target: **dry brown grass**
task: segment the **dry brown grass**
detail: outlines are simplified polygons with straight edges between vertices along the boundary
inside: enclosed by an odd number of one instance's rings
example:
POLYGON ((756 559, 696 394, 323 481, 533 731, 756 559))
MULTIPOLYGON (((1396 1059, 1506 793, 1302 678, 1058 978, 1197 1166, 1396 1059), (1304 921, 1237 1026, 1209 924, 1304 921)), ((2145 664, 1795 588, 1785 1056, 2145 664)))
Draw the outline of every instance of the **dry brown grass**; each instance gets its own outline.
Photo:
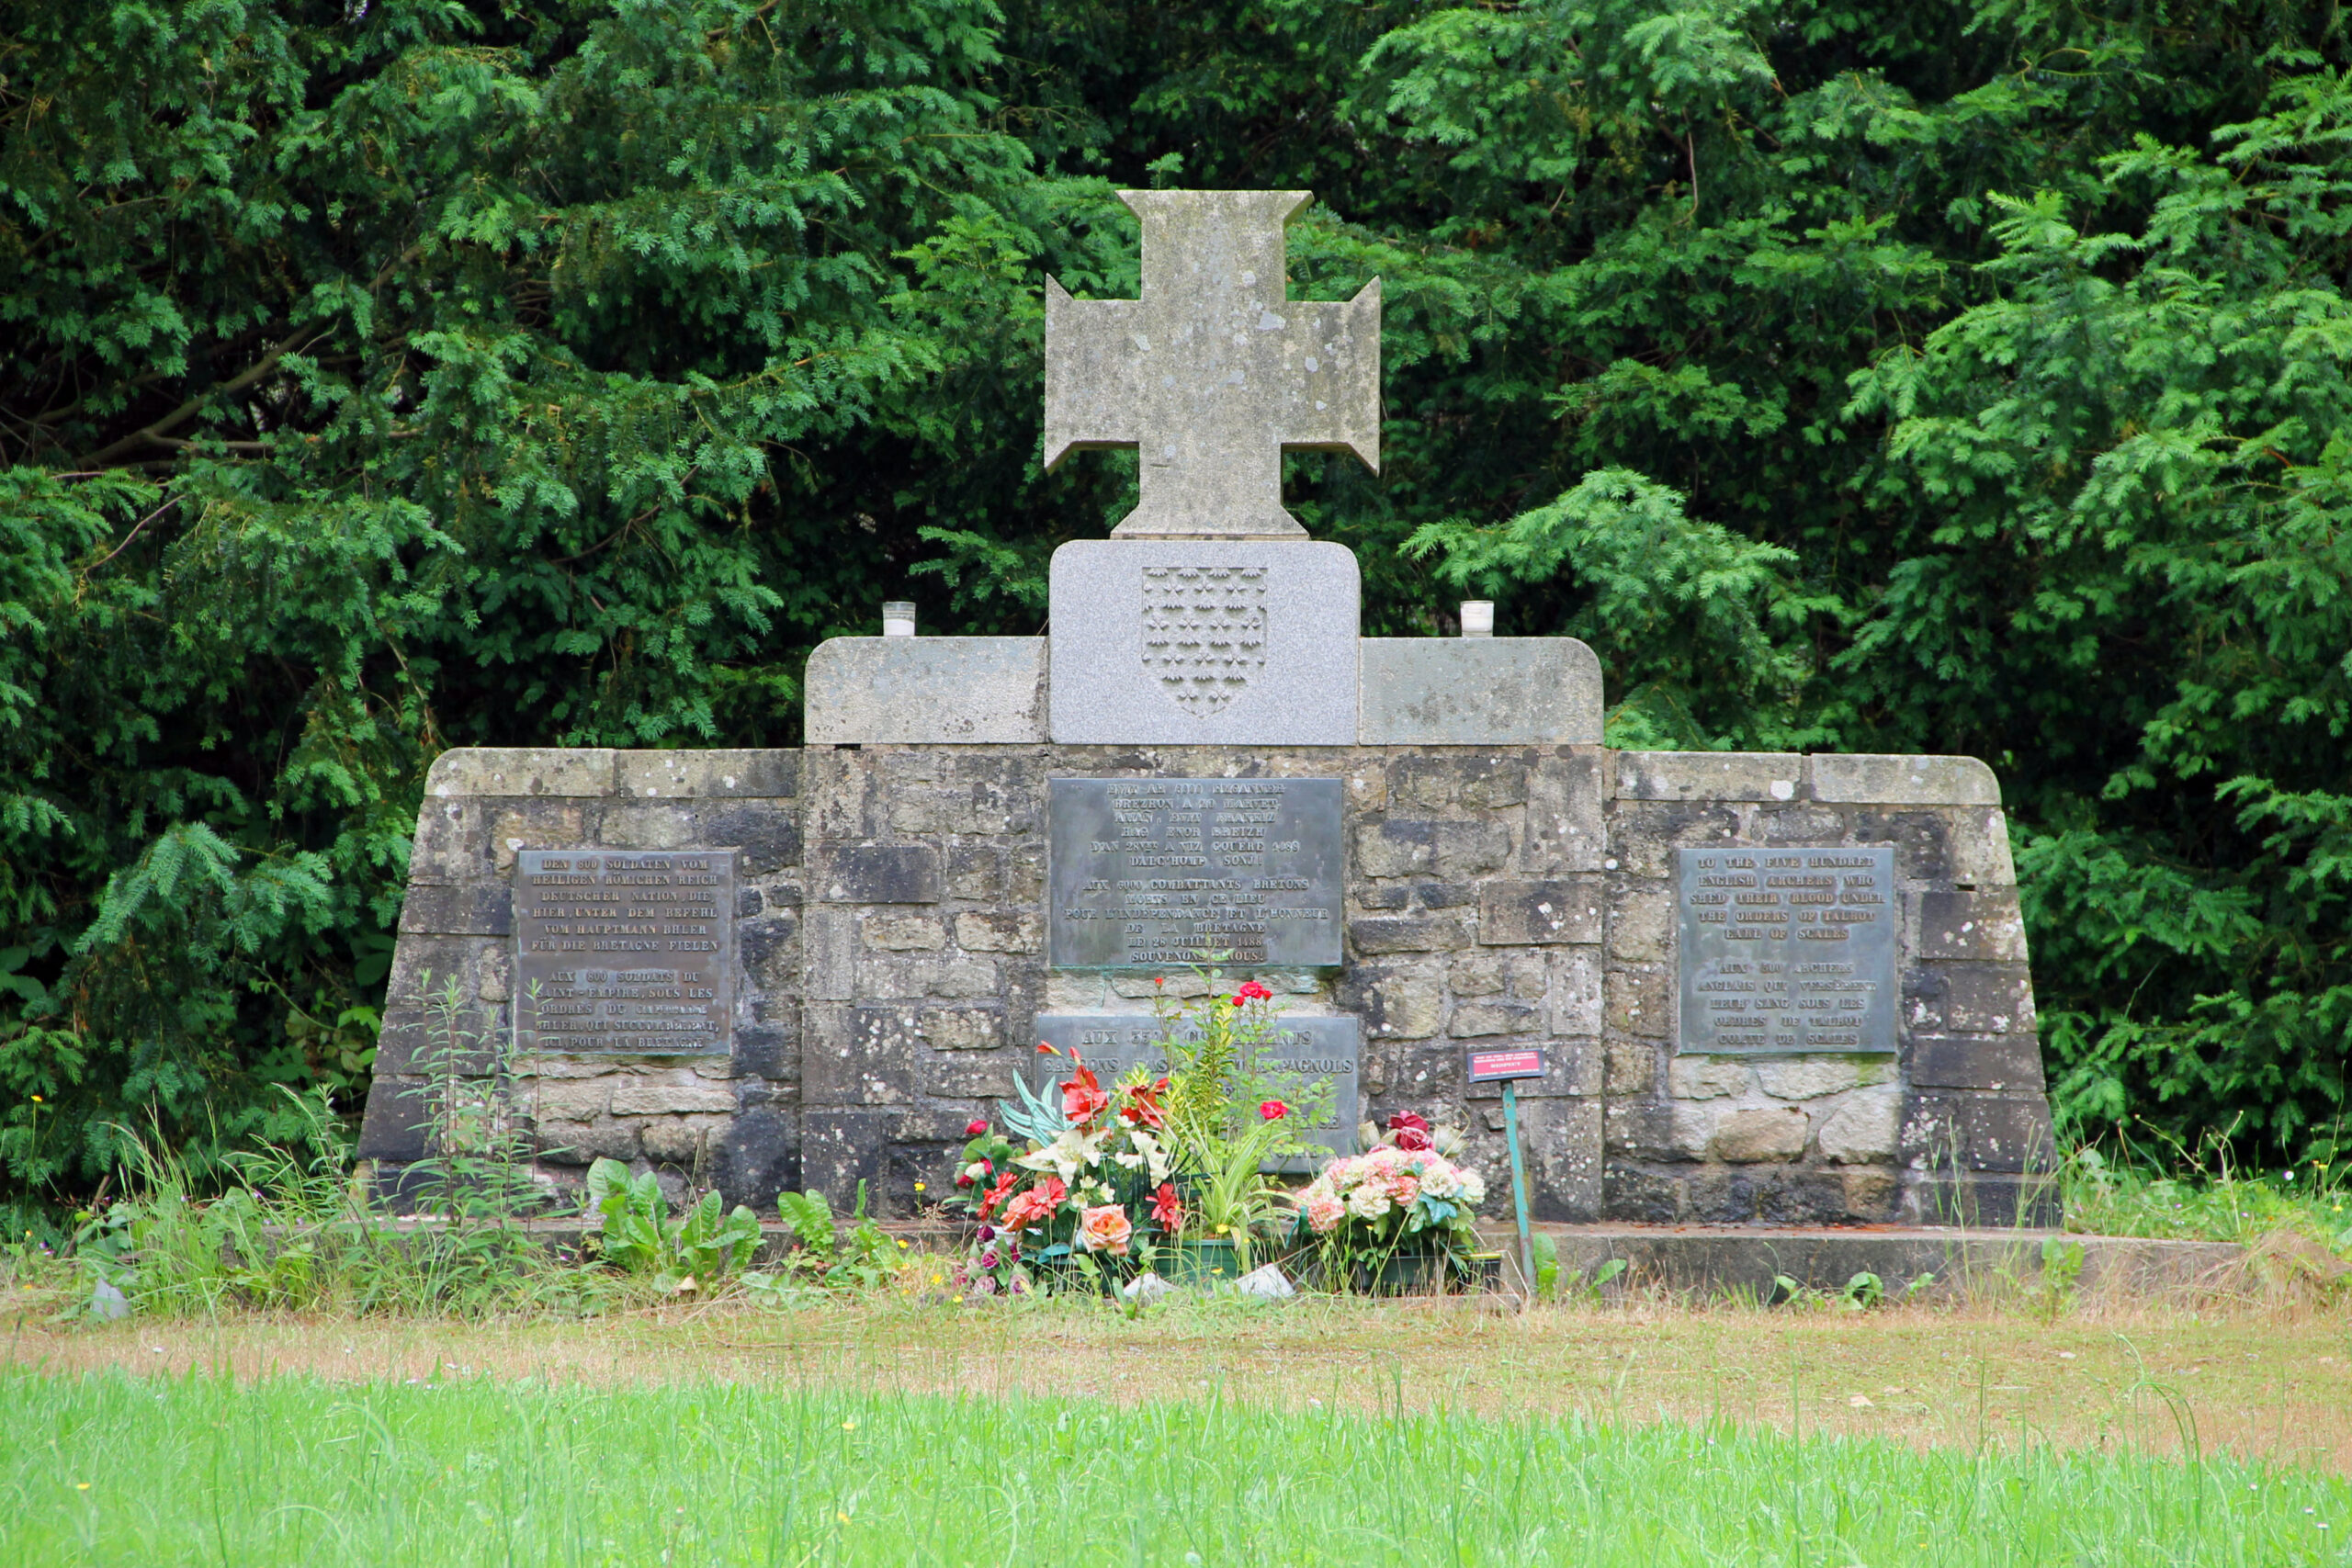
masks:
POLYGON ((301 1373, 337 1379, 477 1377, 617 1382, 711 1379, 784 1385, 840 1384, 908 1391, 1000 1390, 1129 1399, 1227 1396, 1291 1404, 1431 1405, 1636 1421, 1725 1419, 1791 1430, 1875 1436, 1924 1446, 2034 1443, 2222 1450, 2352 1474, 2352 1313, 2343 1305, 2222 1304, 2196 1312, 2114 1301, 2074 1303, 2052 1314, 1981 1305, 1852 1311, 1647 1303, 1514 1312, 1474 1304, 1402 1306, 1343 1302, 1172 1303, 1134 1320, 1098 1303, 1057 1301, 1013 1309, 886 1298, 771 1311, 726 1304, 652 1309, 594 1322, 473 1325, 442 1322, 254 1319, 62 1329, 21 1324, 7 1343, 11 1362, 59 1376, 114 1367, 153 1375, 214 1369, 247 1378, 301 1373))

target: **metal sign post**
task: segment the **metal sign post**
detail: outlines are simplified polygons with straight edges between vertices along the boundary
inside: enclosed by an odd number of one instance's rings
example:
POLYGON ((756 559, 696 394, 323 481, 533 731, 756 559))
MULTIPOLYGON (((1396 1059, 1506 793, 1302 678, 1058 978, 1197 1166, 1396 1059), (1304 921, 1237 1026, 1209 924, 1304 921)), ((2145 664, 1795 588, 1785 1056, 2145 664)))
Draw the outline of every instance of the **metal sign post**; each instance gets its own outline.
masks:
POLYGON ((1513 1200, 1525 1301, 1533 1301, 1535 1283, 1523 1162, 1516 1112, 1516 1080, 1521 1077, 1542 1078, 1547 1068, 1542 1050, 1521 1050, 1475 1052, 1468 1053, 1468 1082, 1500 1081, 1506 1135, 1510 1154, 1513 1200))

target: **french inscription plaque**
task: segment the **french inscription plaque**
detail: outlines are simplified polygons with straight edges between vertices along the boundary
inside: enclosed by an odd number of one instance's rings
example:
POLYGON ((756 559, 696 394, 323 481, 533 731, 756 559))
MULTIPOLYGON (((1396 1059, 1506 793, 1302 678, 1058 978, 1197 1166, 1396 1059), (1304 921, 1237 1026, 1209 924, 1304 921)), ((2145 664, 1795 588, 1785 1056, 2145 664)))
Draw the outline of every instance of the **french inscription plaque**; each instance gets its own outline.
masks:
POLYGON ((1679 1050, 1680 1054, 1781 1055, 1816 1053, 1894 1053, 1896 1049, 1896 902, 1891 847, 1678 850, 1679 1050))
POLYGON ((514 909, 516 957, 514 992, 518 1049, 525 1052, 645 1055, 723 1054, 731 1047, 736 874, 733 851, 650 852, 584 849, 520 851, 516 856, 514 909))
POLYGON ((1341 785, 1338 779, 1049 779, 1048 964, 1058 968, 1160 969, 1197 964, 1244 968, 1327 966, 1340 964, 1342 887, 1341 785))
MULTIPOLYGON (((1355 1130, 1360 1119, 1358 1082, 1361 1034, 1358 1021, 1348 1015, 1282 1018, 1260 1049, 1260 1067, 1295 1076, 1309 1087, 1330 1086, 1330 1105, 1324 1114, 1296 1129, 1304 1139, 1344 1156, 1354 1152, 1355 1130)), ((1136 1068, 1157 1077, 1167 1071, 1160 1023, 1152 1014, 1039 1014, 1035 1020, 1036 1037, 1064 1053, 1059 1056, 1032 1051, 1024 1055, 1020 1067, 1032 1088, 1041 1092, 1069 1075, 1069 1055, 1077 1052, 1107 1089, 1136 1068)))

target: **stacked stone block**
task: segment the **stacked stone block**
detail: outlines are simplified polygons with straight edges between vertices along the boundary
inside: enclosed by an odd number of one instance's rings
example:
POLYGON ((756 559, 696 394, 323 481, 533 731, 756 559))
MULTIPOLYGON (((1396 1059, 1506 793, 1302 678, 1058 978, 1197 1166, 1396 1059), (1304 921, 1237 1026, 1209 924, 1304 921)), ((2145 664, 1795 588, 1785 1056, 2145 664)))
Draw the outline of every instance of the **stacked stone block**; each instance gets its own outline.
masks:
MULTIPOLYGON (((739 951, 744 975, 728 1056, 638 1058, 523 1056, 511 1059, 515 1105, 534 1125, 546 1176, 567 1183, 592 1159, 609 1156, 733 1190, 771 1191, 797 1169, 800 1053, 801 753, 790 750, 649 752, 587 750, 458 750, 443 754, 427 776, 359 1155, 377 1163, 380 1188, 396 1202, 405 1168, 427 1154, 422 1071, 431 1055, 470 1041, 511 1040, 514 998, 512 890, 516 852, 525 848, 729 849, 737 854, 739 951), (455 1010, 427 1005, 454 984, 455 1010)), ((486 1050, 458 1058, 470 1070, 492 1065, 486 1050)))
POLYGON ((1048 777, 1336 777, 1343 781, 1347 898, 1342 966, 1267 976, 1292 1013, 1351 1013, 1363 1032, 1360 1082, 1367 1115, 1408 1108, 1464 1125, 1490 1179, 1506 1172, 1498 1089, 1464 1081, 1466 1047, 1541 1047, 1550 1074, 1521 1088, 1521 1127, 1539 1218, 1690 1223, 1953 1222, 2038 1217, 2036 1179, 2053 1157, 2007 831, 1991 773, 1968 759, 1611 752, 1599 746, 1091 747, 1004 743, 814 748, 799 752, 455 751, 433 769, 362 1147, 390 1190, 424 1150, 413 1091, 428 1026, 423 983, 455 981, 464 1026, 496 1032, 513 1021, 511 880, 521 848, 726 849, 737 853, 739 980, 731 1053, 722 1057, 526 1057, 518 1082, 552 1181, 573 1181, 590 1158, 613 1156, 765 1206, 779 1188, 818 1187, 845 1201, 864 1180, 886 1214, 917 1209, 973 1117, 990 1114, 1034 1042, 1036 1014, 1147 1011, 1153 976, 1048 970, 1043 944, 1048 777), (1674 852, 1683 847, 1894 844, 1902 999, 1900 1055, 1755 1058, 1676 1055, 1674 852))
POLYGON ((1347 804, 1350 963, 1335 975, 1311 971, 1270 975, 1290 1014, 1353 1012, 1365 1031, 1360 1081, 1371 1113, 1408 1108, 1465 1122, 1499 1172, 1501 1145, 1463 1083, 1463 1045, 1523 1043, 1547 1048, 1555 1066, 1548 1082, 1531 1086, 1524 1123, 1547 1217, 1599 1215, 1599 749, 1477 750, 1006 747, 873 748, 809 753, 808 1036, 803 1111, 805 1180, 843 1193, 864 1179, 900 1213, 915 1203, 914 1181, 937 1178, 967 1122, 1009 1094, 1038 1012, 1135 1014, 1159 994, 1198 995, 1195 976, 1049 971, 1043 948, 1046 779, 1050 777, 1340 777, 1347 804))
POLYGON ((1665 1223, 1996 1223, 2047 1217, 2054 1149, 2041 1071, 2023 933, 1996 782, 1984 765, 1968 758, 1614 752, 1608 814, 1606 1002, 1608 1212, 1611 1218, 1665 1223), (1902 908, 1898 944, 1902 1016, 1897 1055, 1766 1057, 1677 1055, 1674 857, 1679 849, 1893 844, 1902 908))

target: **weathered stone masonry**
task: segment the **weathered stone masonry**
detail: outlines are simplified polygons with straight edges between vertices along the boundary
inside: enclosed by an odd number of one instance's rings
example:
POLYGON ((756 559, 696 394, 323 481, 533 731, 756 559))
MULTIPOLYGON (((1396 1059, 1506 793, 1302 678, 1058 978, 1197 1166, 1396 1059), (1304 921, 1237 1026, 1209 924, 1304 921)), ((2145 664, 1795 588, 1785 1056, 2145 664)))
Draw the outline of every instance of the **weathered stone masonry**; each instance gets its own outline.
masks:
POLYGON ((1606 1016, 1607 1213, 1611 1218, 1679 1223, 2007 1222, 2044 1213, 2054 1155, 2007 827, 1991 770, 1966 757, 1614 752, 1605 862, 1609 926, 1606 1016), (1902 1004, 1896 1056, 1734 1057, 1675 1055, 1672 852, 1685 847, 1893 845, 1902 906, 1898 953, 1902 1004))
POLYGON ((526 1059, 521 1089, 557 1181, 603 1155, 672 1172, 764 1207, 780 1187, 815 1186, 844 1198, 865 1179, 890 1213, 917 1207, 916 1181, 937 1182, 967 1122, 1008 1092, 1037 1012, 1136 1011, 1153 988, 1148 977, 1047 972, 1042 954, 1046 778, 1331 776, 1345 781, 1349 898, 1341 968, 1269 976, 1292 1012, 1352 1012, 1363 1028, 1363 1091, 1373 1112, 1417 1108, 1465 1123, 1491 1176, 1504 1169, 1494 1088, 1463 1083, 1464 1045, 1542 1045, 1552 1075, 1523 1089, 1522 1128, 1540 1217, 1722 1222, 2007 1218, 2028 1171, 2048 1168, 2050 1139, 2006 832, 1990 772, 1964 759, 1619 753, 1597 747, 1083 747, 1025 743, 690 752, 459 750, 443 756, 429 781, 362 1151, 388 1189, 424 1150, 407 1074, 427 1028, 421 990, 454 976, 469 1018, 490 1029, 511 1025, 511 868, 520 848, 730 849, 739 854, 739 995, 728 1057, 526 1059), (1902 1055, 1747 1060, 1675 1056, 1670 852, 1679 846, 1894 843, 1904 904, 1902 1055))

